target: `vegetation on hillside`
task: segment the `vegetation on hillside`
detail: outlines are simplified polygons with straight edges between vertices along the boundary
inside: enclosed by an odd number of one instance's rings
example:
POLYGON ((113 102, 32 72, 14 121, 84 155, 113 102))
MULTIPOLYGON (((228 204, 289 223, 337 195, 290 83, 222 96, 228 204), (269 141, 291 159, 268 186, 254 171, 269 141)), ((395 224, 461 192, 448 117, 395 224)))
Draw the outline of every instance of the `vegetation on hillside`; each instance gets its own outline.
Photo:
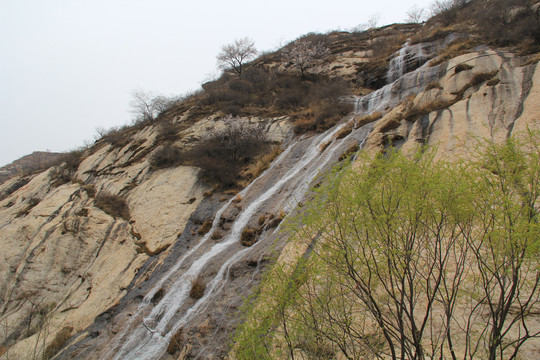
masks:
POLYGON ((242 171, 271 148, 269 140, 261 128, 255 125, 247 125, 232 117, 225 118, 224 128, 211 131, 202 139, 189 148, 181 149, 171 144, 167 143, 154 151, 150 160, 151 166, 156 169, 182 165, 196 166, 200 168, 202 178, 208 183, 226 187, 232 187, 239 184, 242 179, 242 171))
POLYGON ((539 133, 533 133, 525 143, 511 138, 502 146, 483 141, 477 150, 478 159, 453 162, 433 162, 433 150, 423 149, 411 158, 392 151, 374 158, 363 157, 353 168, 338 168, 328 178, 327 184, 315 189, 315 198, 303 207, 301 214, 288 222, 288 230, 297 248, 308 250, 298 263, 277 262, 267 274, 257 293, 259 299, 248 302, 245 322, 238 328, 234 348, 236 359, 310 359, 335 358, 338 353, 346 359, 375 358, 408 359, 514 359, 531 338, 539 338, 538 315, 540 308, 540 232, 538 203, 540 199, 540 162, 539 133))

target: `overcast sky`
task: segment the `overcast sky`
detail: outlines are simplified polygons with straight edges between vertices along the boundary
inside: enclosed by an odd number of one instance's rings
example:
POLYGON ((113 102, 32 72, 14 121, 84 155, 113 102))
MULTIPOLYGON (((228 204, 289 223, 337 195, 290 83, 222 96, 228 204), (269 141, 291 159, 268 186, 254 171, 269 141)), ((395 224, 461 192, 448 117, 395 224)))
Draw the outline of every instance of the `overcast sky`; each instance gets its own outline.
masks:
POLYGON ((217 73, 215 58, 222 45, 246 36, 252 38, 259 50, 271 50, 308 32, 326 32, 330 30, 348 30, 367 21, 375 14, 380 14, 379 25, 401 22, 406 18, 406 12, 414 6, 427 8, 433 0, 419 0, 411 2, 400 0, 365 1, 361 0, 275 0, 271 1, 245 0, 214 1, 132 0, 0 0, 0 167, 33 151, 66 151, 82 145, 85 140, 92 140, 97 127, 107 128, 130 123, 129 103, 133 89, 142 89, 165 95, 179 95, 199 88, 201 83, 217 73))

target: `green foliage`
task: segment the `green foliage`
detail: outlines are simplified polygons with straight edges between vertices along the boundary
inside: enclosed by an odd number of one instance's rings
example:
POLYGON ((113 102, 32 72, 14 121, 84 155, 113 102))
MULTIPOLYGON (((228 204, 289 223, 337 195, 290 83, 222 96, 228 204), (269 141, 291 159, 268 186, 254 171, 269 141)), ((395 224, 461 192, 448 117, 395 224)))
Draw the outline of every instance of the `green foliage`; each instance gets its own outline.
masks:
POLYGON ((538 133, 530 133, 528 141, 520 142, 511 138, 504 144, 481 143, 474 153, 479 160, 448 163, 434 160, 434 150, 421 149, 411 158, 394 151, 372 158, 364 157, 351 168, 336 169, 327 179, 326 184, 314 190, 315 196, 298 217, 284 226, 294 239, 296 248, 308 249, 299 263, 283 262, 276 264, 263 280, 256 301, 249 302, 245 323, 238 328, 235 351, 238 359, 302 358, 319 359, 335 358, 337 353, 348 359, 369 358, 464 358, 513 359, 527 340, 540 336, 540 330, 530 315, 540 310, 540 235, 538 202, 540 198, 540 166, 538 133))

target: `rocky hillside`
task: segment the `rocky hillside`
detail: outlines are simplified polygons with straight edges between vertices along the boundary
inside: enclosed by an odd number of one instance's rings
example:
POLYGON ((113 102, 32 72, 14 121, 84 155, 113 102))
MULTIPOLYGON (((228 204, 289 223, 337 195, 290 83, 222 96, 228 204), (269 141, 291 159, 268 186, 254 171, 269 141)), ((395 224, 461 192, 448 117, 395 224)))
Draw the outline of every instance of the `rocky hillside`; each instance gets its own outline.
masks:
MULTIPOLYGON (((87 150, 71 154, 65 162, 37 174, 13 177, 0 185, 0 242, 3 250, 0 256, 0 358, 159 359, 226 358, 241 305, 259 280, 272 256, 286 249, 282 256, 302 256, 287 246, 287 233, 281 230, 281 221, 309 201, 309 189, 320 181, 319 174, 362 149, 375 154, 394 146, 409 154, 422 144, 437 146, 437 158, 448 159, 465 153, 478 137, 503 142, 512 135, 519 137, 528 130, 540 130, 540 73, 534 33, 518 44, 510 38, 503 45, 479 33, 481 8, 490 2, 475 1, 455 7, 451 24, 447 23, 449 14, 443 11, 425 24, 400 24, 358 33, 309 34, 275 53, 265 55, 249 64, 241 77, 226 72, 221 79, 204 85, 204 92, 174 103, 155 120, 111 130, 87 150), (325 56, 311 66, 303 77, 293 63, 284 61, 283 54, 304 42, 320 43, 328 50, 325 56)), ((524 7, 524 19, 538 15, 536 7, 524 7)))
POLYGON ((0 168, 0 183, 1 183, 18 174, 28 174, 34 172, 41 171, 57 164, 61 161, 62 153, 46 152, 41 152, 37 151, 0 168))

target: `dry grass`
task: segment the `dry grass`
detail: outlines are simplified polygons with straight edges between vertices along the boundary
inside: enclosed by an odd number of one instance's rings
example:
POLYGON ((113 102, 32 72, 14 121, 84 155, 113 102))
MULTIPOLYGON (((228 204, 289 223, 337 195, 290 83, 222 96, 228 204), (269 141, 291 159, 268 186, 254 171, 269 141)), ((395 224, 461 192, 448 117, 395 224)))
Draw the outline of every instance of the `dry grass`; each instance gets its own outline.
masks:
POLYGON ((95 198, 95 205, 106 213, 116 218, 118 217, 128 221, 130 220, 130 215, 129 208, 126 201, 123 197, 116 195, 110 193, 105 191, 101 191, 95 198))
POLYGON ((478 73, 474 75, 469 84, 469 86, 474 86, 482 83, 492 79, 498 74, 498 70, 494 70, 496 71, 483 73, 478 73))
POLYGON ((432 82, 426 87, 425 91, 427 91, 435 89, 441 90, 444 88, 439 84, 441 83, 436 82, 432 82))
POLYGON ((273 228, 278 226, 285 217, 286 213, 282 211, 280 211, 278 215, 272 214, 265 214, 260 216, 258 221, 259 227, 260 225, 259 229, 254 229, 259 232, 263 229, 266 228, 273 228))
POLYGON ((323 143, 319 146, 320 152, 324 152, 332 142, 333 141, 328 141, 323 143))
POLYGON ((322 101, 317 103, 312 104, 295 115, 296 120, 293 122, 295 133, 300 134, 310 132, 322 132, 332 127, 341 119, 352 111, 354 105, 338 102, 326 101, 322 101))
POLYGON ((152 169, 159 169, 177 166, 181 165, 185 160, 184 153, 177 147, 169 143, 168 143, 163 146, 159 148, 154 151, 150 158, 150 164, 152 169))
POLYGON ((199 235, 203 235, 207 233, 211 230, 212 226, 212 220, 210 219, 206 219, 197 232, 199 235))
POLYGON ((182 348, 184 341, 183 332, 183 328, 181 328, 176 331, 176 333, 172 336, 167 348, 167 353, 171 355, 173 355, 182 348))
POLYGON ((354 124, 351 122, 349 122, 338 131, 335 136, 335 139, 342 139, 349 135, 354 129, 354 124))
POLYGON ((456 65, 454 69, 454 74, 456 74, 465 71, 470 70, 474 67, 470 65, 465 63, 461 63, 457 65, 456 65))
MULTIPOLYGON (((475 74, 467 84, 462 87, 459 91, 452 93, 452 94, 456 96, 455 102, 456 102, 462 99, 464 95, 465 91, 471 87, 476 86, 485 82, 492 80, 498 74, 498 70, 496 70, 492 72, 480 73, 475 74)), ((489 85, 492 86, 494 85, 489 85)))
POLYGON ((538 63, 540 60, 540 53, 539 53, 530 57, 528 61, 523 64, 523 66, 526 66, 538 63))
POLYGON ((242 186, 246 186, 254 179, 260 176, 263 172, 269 168, 271 163, 281 154, 282 150, 280 146, 276 145, 272 146, 270 152, 264 154, 257 157, 254 163, 250 164, 246 169, 242 171, 240 175, 243 180, 238 183, 242 186))
POLYGON ((426 33, 426 31, 419 31, 418 33, 411 37, 410 44, 417 44, 421 42, 432 42, 438 40, 444 39, 450 34, 457 30, 453 27, 437 27, 437 28, 426 33))
POLYGON ((438 56, 434 59, 430 61, 430 66, 435 66, 443 63, 453 58, 466 53, 479 44, 477 40, 467 39, 460 39, 455 41, 450 45, 440 52, 438 56))
POLYGON ((379 112, 374 112, 374 113, 361 117, 356 117, 355 119, 356 127, 360 127, 372 122, 373 122, 382 118, 382 114, 379 112))
POLYGON ((351 157, 358 152, 360 148, 358 144, 357 144, 350 147, 339 157, 338 161, 342 161, 351 157))
POLYGON ((252 228, 250 227, 246 227, 242 232, 240 240, 241 244, 248 247, 251 246, 257 242, 258 238, 259 229, 252 228))
POLYGON ((87 193, 88 197, 94 198, 96 194, 95 185, 92 184, 82 185, 82 189, 87 193))
POLYGON ((267 227, 272 228, 276 227, 282 222, 286 215, 286 213, 282 211, 280 211, 280 213, 276 216, 272 216, 267 223, 267 227))
POLYGON ((72 327, 64 327, 55 337, 51 343, 47 346, 43 354, 43 360, 52 359, 65 345, 71 336, 73 329, 72 327))
POLYGON ((205 292, 206 288, 206 282, 203 276, 199 275, 191 281, 192 286, 190 292, 189 296, 194 299, 198 299, 202 298, 205 292))
POLYGON ((420 106, 415 106, 411 105, 404 111, 403 117, 409 121, 413 121, 419 117, 419 116, 426 115, 434 111, 435 111, 447 108, 455 103, 455 101, 440 101, 441 100, 420 106))

